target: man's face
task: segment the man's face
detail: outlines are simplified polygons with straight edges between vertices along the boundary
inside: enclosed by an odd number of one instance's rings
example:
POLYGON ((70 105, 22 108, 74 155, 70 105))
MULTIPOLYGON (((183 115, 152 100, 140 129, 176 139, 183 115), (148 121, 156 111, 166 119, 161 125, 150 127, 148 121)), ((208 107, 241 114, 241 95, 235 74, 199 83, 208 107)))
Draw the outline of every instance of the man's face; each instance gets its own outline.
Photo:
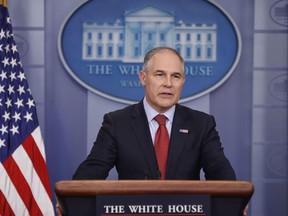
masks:
POLYGON ((139 78, 141 82, 145 87, 146 98, 148 103, 157 111, 160 113, 162 113, 166 111, 178 102, 182 89, 185 79, 183 72, 183 65, 178 56, 172 52, 168 50, 163 50, 153 55, 149 62, 147 72, 140 71, 139 78))

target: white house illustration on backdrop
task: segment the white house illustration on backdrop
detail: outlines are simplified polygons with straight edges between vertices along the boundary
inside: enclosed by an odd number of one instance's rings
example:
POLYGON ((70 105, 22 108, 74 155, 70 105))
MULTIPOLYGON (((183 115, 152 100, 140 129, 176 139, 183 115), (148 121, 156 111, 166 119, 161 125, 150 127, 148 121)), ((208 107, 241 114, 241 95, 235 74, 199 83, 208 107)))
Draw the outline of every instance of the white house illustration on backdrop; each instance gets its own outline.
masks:
POLYGON ((83 22, 82 60, 105 60, 129 62, 141 62, 146 52, 152 48, 158 46, 168 46, 176 48, 180 54, 184 57, 186 62, 192 61, 203 62, 212 62, 217 60, 217 24, 213 23, 212 24, 194 23, 187 24, 180 20, 176 22, 174 13, 161 10, 153 6, 148 6, 138 10, 124 12, 123 19, 118 19, 113 23, 83 22))

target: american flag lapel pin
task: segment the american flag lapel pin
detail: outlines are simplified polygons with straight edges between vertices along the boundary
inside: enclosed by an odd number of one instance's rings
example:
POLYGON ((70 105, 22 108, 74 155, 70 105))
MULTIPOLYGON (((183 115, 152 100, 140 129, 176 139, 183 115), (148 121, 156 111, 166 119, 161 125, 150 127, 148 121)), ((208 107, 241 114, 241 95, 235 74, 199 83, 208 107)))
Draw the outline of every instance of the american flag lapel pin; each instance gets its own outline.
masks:
POLYGON ((187 129, 179 129, 179 132, 182 133, 188 134, 189 132, 189 130, 187 129))

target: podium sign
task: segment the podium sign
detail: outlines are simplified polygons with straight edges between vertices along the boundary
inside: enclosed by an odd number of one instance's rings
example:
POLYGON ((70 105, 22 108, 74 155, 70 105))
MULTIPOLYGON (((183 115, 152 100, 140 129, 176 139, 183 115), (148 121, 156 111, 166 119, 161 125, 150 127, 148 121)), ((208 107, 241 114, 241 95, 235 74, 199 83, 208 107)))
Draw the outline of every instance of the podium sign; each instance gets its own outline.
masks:
POLYGON ((97 196, 96 201, 96 216, 115 216, 121 214, 121 216, 129 216, 133 215, 138 216, 145 216, 149 215, 158 216, 167 216, 171 215, 176 216, 211 216, 210 211, 210 196, 198 194, 199 195, 189 194, 169 194, 165 195, 159 194, 155 194, 151 195, 101 195, 97 196))
POLYGON ((90 216, 149 216, 228 216, 241 216, 243 210, 249 201, 254 191, 253 183, 242 181, 201 181, 145 180, 81 180, 72 180, 70 181, 60 181, 55 184, 55 191, 63 216, 77 216, 81 215, 90 216))

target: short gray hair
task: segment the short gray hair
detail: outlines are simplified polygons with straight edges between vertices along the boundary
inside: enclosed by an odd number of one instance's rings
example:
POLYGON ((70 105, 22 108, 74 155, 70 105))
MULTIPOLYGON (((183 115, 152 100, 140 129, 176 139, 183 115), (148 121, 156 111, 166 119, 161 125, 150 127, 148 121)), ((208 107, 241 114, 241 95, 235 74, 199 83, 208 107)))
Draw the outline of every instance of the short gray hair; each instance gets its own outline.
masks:
POLYGON ((163 47, 158 47, 154 48, 148 52, 146 54, 144 58, 143 69, 141 69, 145 72, 149 71, 148 70, 149 63, 151 59, 155 54, 160 52, 164 50, 167 50, 175 54, 179 58, 183 65, 183 74, 184 72, 184 60, 183 58, 176 49, 170 47, 162 46, 163 47))

